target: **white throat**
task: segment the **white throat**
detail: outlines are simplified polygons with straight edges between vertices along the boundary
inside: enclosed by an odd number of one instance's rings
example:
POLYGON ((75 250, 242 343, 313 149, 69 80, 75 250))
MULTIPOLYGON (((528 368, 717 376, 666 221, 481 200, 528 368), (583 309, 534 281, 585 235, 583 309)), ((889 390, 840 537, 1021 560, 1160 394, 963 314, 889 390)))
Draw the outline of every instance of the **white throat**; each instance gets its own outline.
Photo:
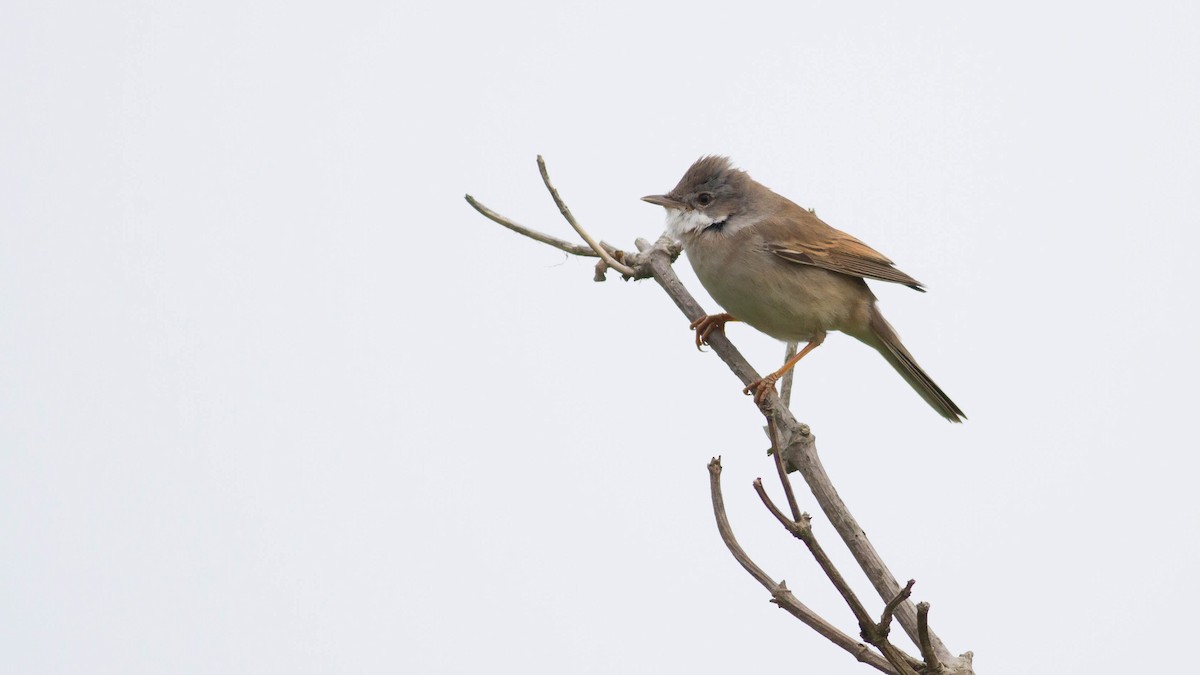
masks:
POLYGON ((701 212, 694 210, 684 210, 667 208, 666 233, 676 241, 681 241, 684 235, 697 232, 709 226, 714 222, 713 218, 701 212))

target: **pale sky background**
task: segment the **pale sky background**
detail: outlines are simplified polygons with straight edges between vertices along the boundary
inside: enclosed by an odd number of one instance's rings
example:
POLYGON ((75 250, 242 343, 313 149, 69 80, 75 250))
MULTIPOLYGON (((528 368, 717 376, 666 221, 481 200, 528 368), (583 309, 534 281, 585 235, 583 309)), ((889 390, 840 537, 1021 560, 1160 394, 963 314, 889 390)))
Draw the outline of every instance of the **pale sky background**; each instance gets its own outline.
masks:
MULTIPOLYGON (((0 665, 3 673, 586 673, 871 672, 779 610, 720 544, 709 504, 706 461, 723 454, 729 518, 747 551, 846 632, 855 622, 808 557, 760 507, 749 482, 770 472, 758 414, 716 355, 695 351, 687 323, 653 282, 592 284, 590 265, 500 229, 463 203, 464 192, 531 226, 571 237, 540 184, 533 158, 541 152, 572 210, 597 236, 624 247, 662 231, 662 211, 637 198, 669 189, 700 154, 727 154, 759 180, 882 251, 930 287, 927 294, 875 283, 884 311, 921 363, 971 417, 962 427, 945 423, 871 350, 838 333, 800 366, 794 411, 812 426, 833 480, 899 579, 916 578, 915 599, 932 602, 932 624, 955 653, 973 649, 979 674, 1177 672, 1200 598, 1196 440, 1197 320, 1193 254, 1200 211, 1200 14, 1195 3, 1003 3, 999 4, 695 3, 603 7, 570 3, 16 2, 0 8, 0 665)), ((762 372, 778 365, 783 346, 741 325, 729 334, 762 372)), ((810 497, 800 493, 821 538, 865 597, 872 597, 810 497)), ((709 309, 717 312, 682 259, 677 269, 709 309)))

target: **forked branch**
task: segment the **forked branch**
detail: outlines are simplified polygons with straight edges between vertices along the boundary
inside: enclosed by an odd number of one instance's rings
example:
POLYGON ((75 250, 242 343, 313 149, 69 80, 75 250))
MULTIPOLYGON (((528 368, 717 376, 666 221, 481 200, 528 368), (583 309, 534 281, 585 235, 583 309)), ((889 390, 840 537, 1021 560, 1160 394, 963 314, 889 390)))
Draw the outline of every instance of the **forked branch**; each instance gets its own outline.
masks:
MULTIPOLYGON (((843 634, 799 603, 782 582, 776 583, 746 556, 733 538, 722 509, 717 509, 719 461, 713 474, 714 504, 723 538, 740 563, 772 593, 773 601, 838 645, 883 672, 906 673, 904 669, 918 663, 921 672, 948 675, 973 675, 970 651, 956 658, 929 628, 926 615, 918 623, 918 612, 835 490, 818 457, 814 437, 808 426, 800 423, 773 392, 760 405, 769 426, 781 476, 796 470, 802 475, 824 513, 888 608, 880 623, 862 622, 859 610, 853 610, 861 626, 871 624, 877 632, 885 617, 889 628, 892 615, 921 651, 924 664, 899 652, 886 639, 881 642, 896 651, 885 660, 864 645, 843 634)), ((672 264, 680 253, 680 247, 665 236, 652 244, 642 239, 635 241, 638 253, 622 252, 593 238, 575 219, 551 181, 544 162, 540 156, 537 163, 544 183, 564 218, 588 246, 575 244, 517 224, 467 195, 466 201, 482 215, 518 233, 574 255, 602 258, 597 266, 596 281, 603 281, 606 268, 610 267, 630 279, 654 278, 690 322, 706 314, 673 272, 672 264)), ((721 330, 708 335, 707 343, 745 386, 761 378, 721 330)), ((792 494, 788 505, 794 523, 802 518, 792 494)), ((772 511, 786 519, 781 510, 772 511)))
POLYGON ((870 650, 868 646, 844 633, 822 618, 801 602, 794 596, 783 581, 776 582, 749 557, 734 536, 725 511, 720 480, 722 468, 720 457, 712 458, 708 466, 710 477, 710 488, 714 511, 720 536, 735 558, 744 569, 771 593, 772 602, 793 615, 818 633, 846 651, 860 661, 868 664, 883 672, 895 675, 901 672, 892 668, 886 660, 870 650))
POLYGON ((925 664, 903 652, 889 641, 890 627, 895 609, 910 596, 914 581, 910 580, 904 589, 885 605, 879 622, 875 623, 863 604, 817 540, 811 525, 811 517, 806 513, 800 513, 796 506, 789 478, 783 469, 781 455, 776 444, 775 427, 768 417, 768 429, 772 442, 771 453, 774 457, 780 480, 792 509, 793 517, 789 519, 773 502, 764 487, 761 478, 754 481, 753 487, 768 510, 792 535, 803 542, 822 570, 846 602, 860 627, 860 634, 865 641, 878 649, 895 671, 904 675, 916 675, 917 670, 923 669, 925 664))
POLYGON ((616 270, 626 277, 632 277, 636 275, 633 269, 618 261, 605 250, 575 219, 567 205, 562 199, 551 181, 543 158, 539 155, 537 159, 540 174, 547 189, 563 216, 572 227, 588 244, 595 253, 610 267, 616 270))

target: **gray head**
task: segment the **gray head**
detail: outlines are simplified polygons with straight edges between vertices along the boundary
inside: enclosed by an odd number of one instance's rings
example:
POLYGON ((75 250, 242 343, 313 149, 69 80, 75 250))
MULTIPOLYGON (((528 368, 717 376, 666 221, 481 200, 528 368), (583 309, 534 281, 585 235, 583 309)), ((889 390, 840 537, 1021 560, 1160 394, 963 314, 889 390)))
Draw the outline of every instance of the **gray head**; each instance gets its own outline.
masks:
POLYGON ((746 172, 736 169, 728 157, 718 156, 705 156, 696 161, 687 171, 675 188, 667 194, 645 196, 642 200, 665 207, 668 217, 667 230, 676 240, 690 233, 698 233, 712 227, 721 228, 729 219, 745 212, 755 184, 746 172))

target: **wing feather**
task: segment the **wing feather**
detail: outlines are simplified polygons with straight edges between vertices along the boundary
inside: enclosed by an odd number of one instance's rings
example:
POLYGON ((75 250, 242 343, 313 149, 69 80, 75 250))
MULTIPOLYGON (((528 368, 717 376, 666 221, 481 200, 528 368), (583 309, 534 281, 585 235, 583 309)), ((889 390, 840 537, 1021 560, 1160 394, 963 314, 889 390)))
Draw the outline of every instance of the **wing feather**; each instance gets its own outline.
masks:
POLYGON ((813 266, 844 274, 903 284, 924 293, 922 283, 895 267, 892 261, 857 239, 829 226, 815 216, 810 215, 801 222, 776 222, 767 230, 784 235, 766 243, 768 250, 783 259, 795 263, 813 266))

